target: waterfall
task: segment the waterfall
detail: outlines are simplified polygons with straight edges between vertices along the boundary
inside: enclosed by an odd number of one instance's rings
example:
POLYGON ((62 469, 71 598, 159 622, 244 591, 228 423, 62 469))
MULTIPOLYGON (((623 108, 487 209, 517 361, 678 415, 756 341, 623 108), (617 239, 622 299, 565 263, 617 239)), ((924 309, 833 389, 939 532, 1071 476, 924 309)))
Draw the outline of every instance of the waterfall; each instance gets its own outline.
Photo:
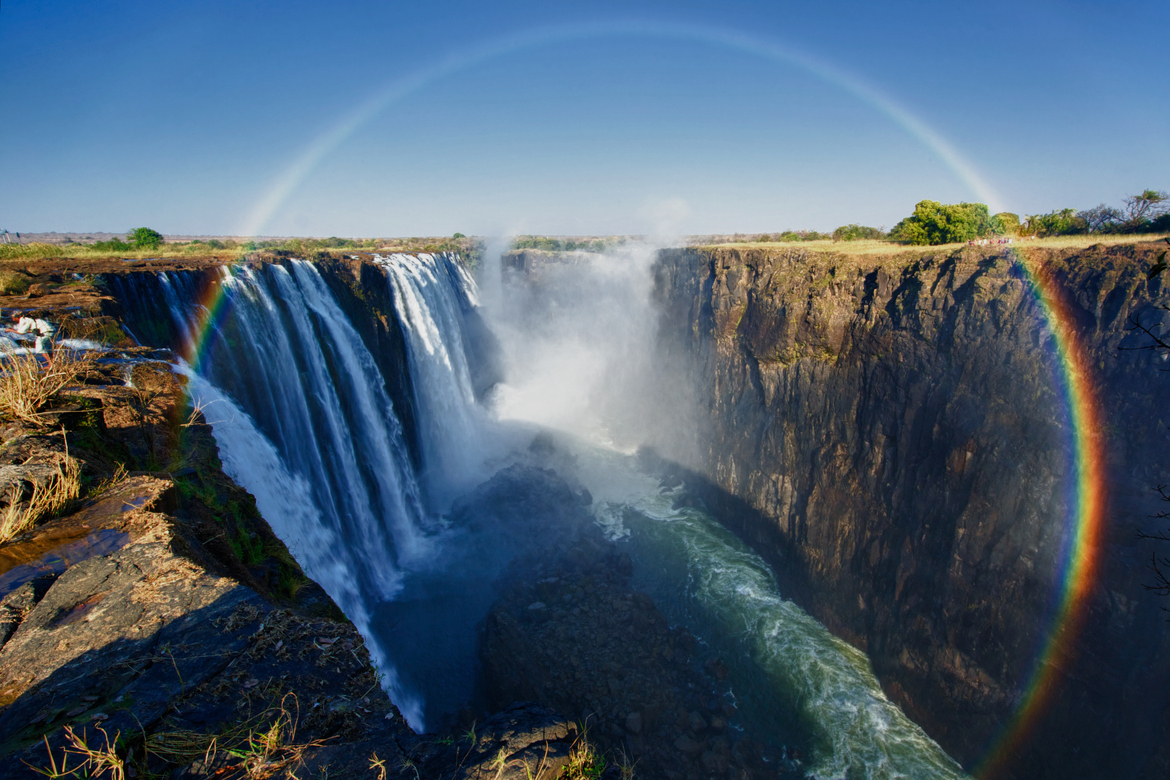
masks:
POLYGON ((425 482, 436 509, 444 509, 450 500, 490 476, 484 466, 490 439, 487 420, 476 401, 467 345, 464 340, 464 318, 478 303, 476 285, 458 260, 446 254, 435 254, 375 256, 375 262, 386 271, 398 317, 408 335, 408 349, 423 452, 425 482))
MULTIPOLYGON (((376 602, 392 600, 403 588, 403 571, 430 558, 432 520, 427 514, 402 429, 374 359, 314 266, 294 259, 289 265, 221 269, 211 284, 220 288, 219 317, 199 304, 194 276, 183 272, 159 273, 160 296, 188 350, 199 350, 187 389, 214 429, 227 473, 256 497, 262 513, 293 552, 309 576, 322 585, 364 635, 393 699, 411 723, 422 723, 417 697, 401 687, 367 616, 376 602)), ((121 292, 132 300, 148 298, 123 279, 121 292)))

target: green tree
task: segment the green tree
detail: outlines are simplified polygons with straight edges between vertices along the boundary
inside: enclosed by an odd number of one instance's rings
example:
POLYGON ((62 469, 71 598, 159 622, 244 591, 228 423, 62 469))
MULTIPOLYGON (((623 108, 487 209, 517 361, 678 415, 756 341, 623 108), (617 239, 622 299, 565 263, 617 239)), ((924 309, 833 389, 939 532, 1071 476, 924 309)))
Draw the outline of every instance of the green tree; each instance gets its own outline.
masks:
POLYGON ((152 229, 144 227, 140 227, 129 231, 127 238, 134 248, 143 249, 157 249, 163 242, 163 238, 162 234, 152 229))
POLYGON ((1040 237, 1050 236, 1079 234, 1087 232, 1087 222, 1071 208, 1066 208, 1040 215, 1031 215, 1026 218, 1022 234, 1040 237))
POLYGON ((914 214, 898 223, 890 233, 890 238, 898 242, 916 245, 935 245, 962 242, 990 235, 1001 235, 1005 230, 999 219, 991 215, 987 206, 980 203, 943 204, 929 200, 923 200, 916 204, 914 214))
POLYGON ((992 219, 998 221, 1003 235, 1018 235, 1021 227, 1020 219, 1017 214, 1009 212, 1001 212, 994 215, 992 219))

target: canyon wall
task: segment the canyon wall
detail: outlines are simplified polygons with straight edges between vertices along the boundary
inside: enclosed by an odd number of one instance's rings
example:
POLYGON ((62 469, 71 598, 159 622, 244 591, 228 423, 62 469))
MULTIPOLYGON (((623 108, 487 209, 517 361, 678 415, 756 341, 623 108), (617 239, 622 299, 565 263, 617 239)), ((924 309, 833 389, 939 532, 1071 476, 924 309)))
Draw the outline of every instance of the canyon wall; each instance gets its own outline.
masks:
POLYGON ((1130 318, 1165 323, 1166 288, 1161 276, 1147 280, 1156 244, 1068 250, 990 247, 853 256, 786 248, 665 249, 656 268, 656 294, 661 310, 659 349, 665 369, 695 376, 694 447, 677 451, 710 483, 705 496, 738 532, 771 558, 783 589, 835 632, 868 652, 886 692, 966 766, 973 766, 998 737, 1022 696, 1032 665, 1049 630, 1068 544, 1073 432, 1056 343, 1020 263, 1043 275, 1084 346, 1090 375, 1080 377, 1101 407, 1108 489, 1100 573, 1089 597, 1087 623, 1072 655, 1050 658, 1059 674, 1055 701, 1013 760, 1014 777, 1167 776, 1170 711, 1157 692, 1170 683, 1166 625, 1159 598, 1142 590, 1153 545, 1137 533, 1157 529, 1154 487, 1170 481, 1165 457, 1170 444, 1161 403, 1170 379, 1157 352, 1120 350, 1149 342, 1126 328, 1130 318))

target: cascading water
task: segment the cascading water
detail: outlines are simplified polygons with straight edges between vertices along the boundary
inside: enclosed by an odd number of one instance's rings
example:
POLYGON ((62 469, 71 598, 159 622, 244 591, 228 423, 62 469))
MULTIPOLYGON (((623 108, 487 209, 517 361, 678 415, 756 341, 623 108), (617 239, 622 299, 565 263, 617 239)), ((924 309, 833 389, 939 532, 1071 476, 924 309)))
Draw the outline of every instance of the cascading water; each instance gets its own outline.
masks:
POLYGON ((159 274, 158 280, 169 312, 180 335, 199 353, 188 391, 212 425, 228 474, 256 497, 259 508, 305 569, 329 594, 361 630, 380 669, 385 673, 387 689, 407 717, 421 723, 419 699, 402 687, 367 616, 376 602, 391 599, 402 590, 403 570, 428 557, 428 519, 400 425, 372 356, 312 265, 294 260, 289 267, 268 264, 261 269, 224 269, 213 283, 220 288, 225 315, 214 322, 195 296, 197 285, 188 273, 159 274))
POLYGON ((471 369, 468 363, 463 324, 466 314, 478 305, 475 284, 461 264, 452 256, 394 254, 385 258, 375 254, 374 261, 386 271, 397 314, 408 335, 408 347, 416 408, 420 422, 427 493, 442 508, 453 498, 490 476, 483 467, 488 446, 488 419, 476 401, 471 369))
MULTIPOLYGON (((769 567, 700 508, 674 509, 675 495, 638 470, 634 459, 603 445, 619 434, 627 445, 662 424, 669 408, 654 397, 654 377, 641 365, 652 352, 648 288, 653 251, 635 246, 622 255, 543 269, 544 292, 557 291, 549 300, 525 281, 487 284, 499 308, 488 317, 501 337, 509 375, 494 395, 495 410, 478 401, 467 328, 477 302, 474 284, 453 257, 427 255, 379 257, 407 343, 424 478, 416 478, 402 429, 375 362, 313 265, 302 262, 226 271, 217 279, 229 309, 214 323, 195 302, 193 281, 182 273, 160 275, 167 315, 181 334, 205 346, 190 375, 190 392, 213 425, 227 472, 254 495, 262 513, 300 561, 362 631, 396 704, 415 728, 423 728, 475 697, 476 627, 495 597, 494 581, 533 529, 480 517, 460 525, 471 511, 457 498, 532 439, 532 421, 568 429, 592 442, 567 438, 572 473, 563 475, 591 490, 595 518, 634 556, 634 585, 652 594, 662 610, 727 658, 740 712, 761 732, 799 733, 812 752, 806 765, 817 778, 960 778, 962 770, 881 694, 864 655, 840 642, 778 592, 769 567), (503 425, 492 414, 531 421, 503 425), (436 513, 453 505, 449 519, 436 513)), ((119 282, 118 295, 128 307, 150 305, 129 282, 119 282)), ((556 528, 541 528, 537 535, 555 536, 556 528)))

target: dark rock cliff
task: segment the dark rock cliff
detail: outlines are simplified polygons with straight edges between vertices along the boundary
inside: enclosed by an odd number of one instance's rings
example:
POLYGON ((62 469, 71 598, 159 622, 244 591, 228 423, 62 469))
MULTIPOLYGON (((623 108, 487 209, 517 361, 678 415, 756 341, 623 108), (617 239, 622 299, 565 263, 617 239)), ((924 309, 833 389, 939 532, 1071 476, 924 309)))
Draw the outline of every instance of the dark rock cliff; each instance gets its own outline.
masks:
POLYGON ((1050 621, 1068 540, 1071 424, 1054 340, 1020 265, 1022 259, 1046 277, 1083 343, 1093 375, 1082 377, 1101 405, 1108 488, 1102 570, 1090 597, 1088 619, 1074 657, 1060 658, 1057 699, 1013 763, 1015 777, 1166 776, 1169 714, 1163 697, 1149 695, 1170 682, 1162 606, 1141 588, 1152 547, 1136 538, 1139 529, 1151 530, 1151 487, 1170 481, 1165 464, 1170 441, 1157 400, 1170 382, 1156 353, 1117 349, 1143 342, 1126 328, 1129 317, 1155 322, 1169 298, 1160 277, 1147 282, 1153 244, 1042 252, 992 247, 881 256, 845 256, 791 249, 666 250, 656 268, 656 293, 661 310, 660 353, 667 368, 695 377, 697 452, 690 463, 712 484, 707 497, 737 530, 770 556, 787 591, 840 636, 867 650, 888 694, 968 767, 977 762, 1011 716, 1050 621))

